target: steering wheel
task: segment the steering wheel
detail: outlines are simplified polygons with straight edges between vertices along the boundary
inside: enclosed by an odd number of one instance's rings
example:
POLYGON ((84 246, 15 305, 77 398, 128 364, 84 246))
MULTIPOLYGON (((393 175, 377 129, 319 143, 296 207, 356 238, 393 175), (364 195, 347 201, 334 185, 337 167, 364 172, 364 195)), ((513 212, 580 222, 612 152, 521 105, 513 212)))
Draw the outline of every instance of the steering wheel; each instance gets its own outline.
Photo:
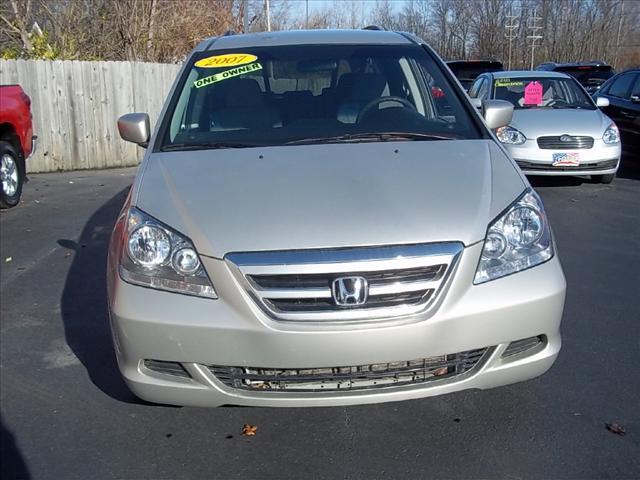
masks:
POLYGON ((382 103, 389 102, 394 102, 399 103, 405 108, 409 108, 416 111, 415 107, 412 103, 405 99, 401 97, 397 96, 388 96, 386 97, 380 97, 373 100, 366 104, 359 113, 356 119, 356 124, 360 123, 361 120, 375 107, 376 107, 382 103))
POLYGON ((545 106, 550 107, 551 107, 557 104, 568 105, 569 103, 564 100, 560 99, 554 99, 545 106))

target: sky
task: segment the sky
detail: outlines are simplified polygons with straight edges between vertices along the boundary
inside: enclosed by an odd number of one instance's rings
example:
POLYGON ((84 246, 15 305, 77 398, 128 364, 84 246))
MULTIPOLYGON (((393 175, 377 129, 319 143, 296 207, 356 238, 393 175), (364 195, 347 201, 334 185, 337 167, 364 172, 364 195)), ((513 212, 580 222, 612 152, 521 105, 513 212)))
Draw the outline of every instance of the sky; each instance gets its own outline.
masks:
MULTIPOLYGON (((310 14, 315 11, 322 10, 330 6, 334 3, 333 0, 308 0, 309 12, 310 14)), ((305 13, 306 4, 305 0, 289 0, 289 5, 296 10, 299 15, 304 15, 305 13)), ((365 14, 373 9, 376 4, 376 0, 355 0, 361 4, 365 14)), ((404 0, 392 0, 390 5, 397 5, 399 8, 404 2, 404 0)))

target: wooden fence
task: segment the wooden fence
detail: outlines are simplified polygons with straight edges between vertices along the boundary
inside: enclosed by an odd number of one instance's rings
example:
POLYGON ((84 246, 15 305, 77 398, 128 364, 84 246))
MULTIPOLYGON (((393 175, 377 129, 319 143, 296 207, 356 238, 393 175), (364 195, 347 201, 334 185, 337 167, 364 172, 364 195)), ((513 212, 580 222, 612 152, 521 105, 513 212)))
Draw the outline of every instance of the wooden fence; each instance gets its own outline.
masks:
POLYGON ((179 69, 179 65, 130 62, 44 61, 18 60, 0 60, 0 84, 20 84, 32 101, 34 132, 38 137, 38 150, 29 162, 27 167, 29 172, 47 172, 67 170, 107 168, 136 165, 142 159, 143 150, 135 145, 122 141, 118 135, 116 120, 122 114, 132 112, 148 112, 154 127, 166 96, 179 69))

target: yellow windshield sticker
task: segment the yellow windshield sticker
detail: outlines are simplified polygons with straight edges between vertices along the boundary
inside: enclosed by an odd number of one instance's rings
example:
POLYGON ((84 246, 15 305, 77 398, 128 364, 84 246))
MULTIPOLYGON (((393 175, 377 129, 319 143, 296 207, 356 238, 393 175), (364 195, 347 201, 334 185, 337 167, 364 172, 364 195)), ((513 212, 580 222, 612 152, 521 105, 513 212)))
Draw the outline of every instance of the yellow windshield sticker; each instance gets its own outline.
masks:
POLYGON ((208 68, 219 68, 235 66, 247 64, 255 61, 259 58, 253 54, 238 53, 233 54, 227 54, 208 57, 195 62, 195 67, 208 68))
POLYGON ((257 62, 251 64, 231 69, 209 76, 196 80, 193 85, 197 88, 200 88, 206 86, 231 78, 262 69, 262 65, 257 62))
POLYGON ((498 87, 506 87, 519 86, 523 86, 525 82, 521 81, 517 81, 509 79, 496 79, 495 86, 498 87))

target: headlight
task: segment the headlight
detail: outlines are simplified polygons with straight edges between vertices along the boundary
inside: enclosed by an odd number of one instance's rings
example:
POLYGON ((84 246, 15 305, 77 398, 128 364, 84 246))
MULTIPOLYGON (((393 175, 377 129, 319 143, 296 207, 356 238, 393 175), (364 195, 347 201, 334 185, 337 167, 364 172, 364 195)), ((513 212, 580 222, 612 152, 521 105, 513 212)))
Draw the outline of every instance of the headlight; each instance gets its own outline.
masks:
POLYGON ((496 135, 500 142, 506 144, 512 144, 516 145, 523 144, 526 140, 526 138, 521 132, 514 128, 509 126, 505 126, 497 129, 496 131, 496 135))
POLYGON ((190 241, 157 220, 132 206, 128 213, 125 238, 125 247, 120 260, 120 275, 123 280, 129 283, 162 290, 210 298, 217 298, 214 288, 200 261, 199 257, 190 241))
POLYGON ((605 144, 615 144, 620 142, 620 138, 619 131, 616 125, 612 123, 605 131, 603 135, 603 140, 605 144))
POLYGON ((478 265, 473 284, 479 284, 530 268, 546 261, 553 257, 554 253, 551 235, 548 223, 541 200, 535 192, 528 190, 499 217, 490 224, 486 236, 480 261, 478 265))

